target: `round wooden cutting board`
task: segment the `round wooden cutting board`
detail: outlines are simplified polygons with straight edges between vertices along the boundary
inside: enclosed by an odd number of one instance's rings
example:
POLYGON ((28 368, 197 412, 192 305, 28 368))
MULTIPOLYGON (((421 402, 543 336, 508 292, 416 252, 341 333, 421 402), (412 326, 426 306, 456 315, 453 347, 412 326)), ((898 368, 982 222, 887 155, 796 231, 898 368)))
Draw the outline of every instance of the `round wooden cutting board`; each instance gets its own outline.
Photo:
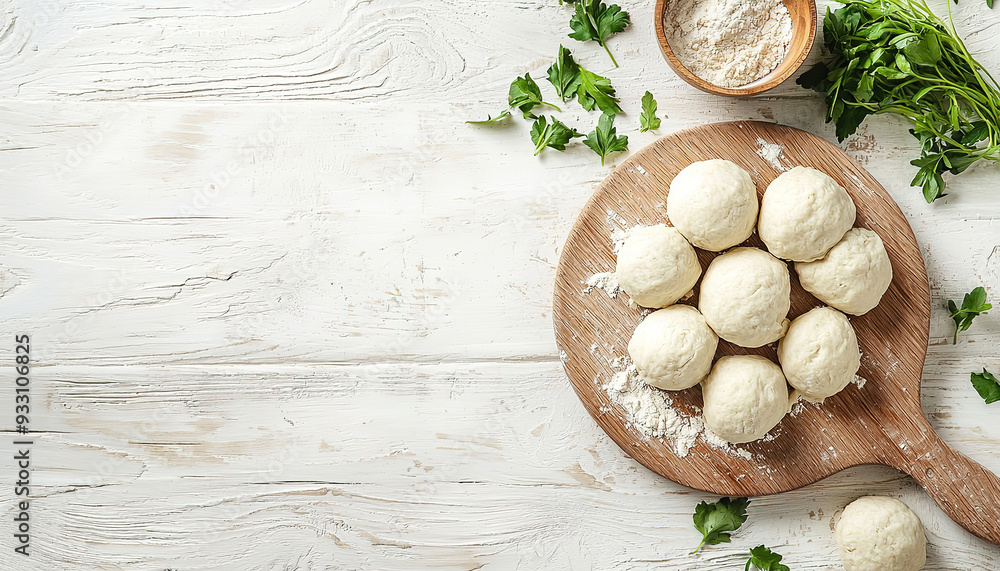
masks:
MULTIPOLYGON (((912 474, 951 517, 978 536, 1000 545, 1000 478, 948 447, 927 423, 920 404, 920 378, 927 346, 930 309, 928 280, 918 245, 905 217, 879 183, 839 148, 801 130, 762 122, 730 122, 707 125, 674 133, 633 154, 609 176, 587 203, 570 233, 560 259, 554 294, 554 325, 566 372, 588 411, 624 451, 653 471, 681 484, 719 494, 747 496, 771 494, 798 488, 853 465, 873 463, 893 466, 912 474), (627 354, 626 345, 644 310, 629 306, 626 293, 612 298, 597 287, 586 293, 584 283, 594 274, 614 271, 615 259, 611 234, 615 227, 666 223, 665 201, 671 179, 691 162, 716 158, 731 160, 751 173, 760 195, 773 179, 792 166, 811 166, 829 174, 850 193, 857 206, 857 225, 877 232, 884 242, 893 266, 893 281, 879 306, 865 315, 851 318, 863 355, 860 375, 867 381, 862 387, 852 384, 820 406, 807 406, 795 416, 787 415, 773 432, 774 439, 739 446, 751 459, 709 446, 701 440, 684 456, 677 455, 668 440, 647 437, 631 425, 626 411, 612 402, 601 386, 615 374, 611 361, 627 354), (780 169, 757 153, 765 143, 781 145, 780 169)), ((790 319, 822 304, 800 286, 791 265, 792 291, 790 319)), ((698 415, 702 404, 699 386, 670 393, 676 408, 685 415, 698 415)), ((774 345, 748 350, 720 340, 718 355, 759 354, 777 362, 774 345)), ((703 269, 716 254, 698 250, 703 269)), ((746 245, 764 248, 755 232, 746 245)), ((683 302, 697 306, 697 295, 683 302)))

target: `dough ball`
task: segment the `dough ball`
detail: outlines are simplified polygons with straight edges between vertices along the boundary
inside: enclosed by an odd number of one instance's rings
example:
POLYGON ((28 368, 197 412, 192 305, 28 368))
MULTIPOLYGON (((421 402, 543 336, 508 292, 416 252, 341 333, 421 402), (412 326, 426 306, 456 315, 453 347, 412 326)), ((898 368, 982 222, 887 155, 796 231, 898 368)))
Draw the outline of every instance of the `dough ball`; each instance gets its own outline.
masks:
POLYGON ((640 306, 657 308, 669 306, 692 290, 701 274, 701 267, 694 249, 676 229, 662 225, 635 227, 628 232, 617 256, 616 277, 621 287, 640 306))
POLYGON ((699 308, 710 326, 721 338, 744 347, 759 347, 777 340, 785 333, 788 323, 786 316, 790 307, 790 279, 786 265, 766 252, 757 248, 740 247, 720 255, 712 261, 705 273, 700 289, 699 308))
POLYGON ((922 524, 916 514, 903 502, 890 497, 869 496, 859 498, 846 507, 835 529, 836 539, 842 563, 846 571, 916 571, 924 567, 926 556, 926 540, 922 524))
POLYGON ((785 379, 779 366, 764 357, 753 355, 739 355, 720 358, 707 378, 702 382, 704 403, 703 413, 706 426, 718 436, 731 443, 744 443, 760 439, 781 420, 789 408, 789 397, 785 379))
POLYGON ((830 177, 824 173, 808 167, 796 167, 778 176, 768 187, 761 202, 758 232, 771 254, 783 259, 805 262, 820 259, 836 244, 853 225, 856 217, 856 207, 849 194, 830 177))
POLYGON ((732 247, 746 240, 752 233, 758 215, 758 205, 756 187, 748 173, 737 165, 727 160, 714 159, 692 163, 677 174, 671 183, 666 203, 668 216, 672 224, 696 247, 716 252, 732 247))
POLYGON ((789 384, 800 392, 806 400, 820 401, 837 393, 853 380, 860 366, 860 350, 854 329, 844 314, 832 308, 818 306, 792 321, 785 336, 779 342, 777 353, 784 374, 789 384))
POLYGON ((854 228, 849 231, 837 245, 821 260, 795 264, 801 285, 820 300, 848 314, 861 315, 876 307, 892 281, 892 267, 882 240, 875 232, 862 228, 854 228))
POLYGON ((637 326, 628 345, 628 352, 642 379, 649 385, 668 390, 682 390, 695 385, 705 378, 710 370, 719 339, 709 327, 703 316, 695 308, 685 305, 675 305, 651 313, 637 326))

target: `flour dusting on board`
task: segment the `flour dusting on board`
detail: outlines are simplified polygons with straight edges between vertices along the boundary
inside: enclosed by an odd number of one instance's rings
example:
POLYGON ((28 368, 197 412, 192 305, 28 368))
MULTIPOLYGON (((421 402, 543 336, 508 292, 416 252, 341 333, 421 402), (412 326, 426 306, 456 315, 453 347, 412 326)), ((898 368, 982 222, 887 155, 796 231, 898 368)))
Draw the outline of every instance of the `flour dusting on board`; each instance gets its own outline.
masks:
POLYGON ((782 145, 770 143, 759 137, 757 143, 759 147, 757 154, 770 163, 776 169, 780 171, 788 171, 787 167, 781 164, 780 159, 784 158, 784 149, 782 145))
POLYGON ((584 294, 590 293, 593 289, 600 289, 605 291, 610 298, 615 298, 621 290, 620 286, 614 272, 604 272, 591 275, 583 284, 586 286, 583 290, 584 294))
POLYGON ((648 386, 640 377, 635 366, 626 355, 622 355, 611 360, 609 364, 615 372, 609 381, 601 387, 609 396, 614 403, 622 407, 627 413, 631 426, 647 438, 661 438, 667 441, 679 457, 686 457, 697 442, 699 438, 712 447, 751 461, 752 456, 749 451, 736 448, 707 429, 702 416, 698 415, 692 416, 683 414, 675 408, 668 392, 648 386))
MULTIPOLYGON (((673 408, 673 402, 666 392, 649 387, 639 377, 634 365, 629 362, 623 369, 616 372, 603 388, 615 403, 623 407, 628 413, 632 426, 648 438, 663 438, 670 442, 678 456, 684 457, 695 444, 704 427, 704 421, 699 417, 684 417, 673 408)), ((612 366, 622 366, 627 362, 627 358, 619 358, 612 362, 612 366)))
POLYGON ((630 229, 627 221, 619 214, 613 210, 608 209, 606 213, 606 223, 611 232, 611 239, 613 247, 613 251, 616 255, 619 252, 630 229))

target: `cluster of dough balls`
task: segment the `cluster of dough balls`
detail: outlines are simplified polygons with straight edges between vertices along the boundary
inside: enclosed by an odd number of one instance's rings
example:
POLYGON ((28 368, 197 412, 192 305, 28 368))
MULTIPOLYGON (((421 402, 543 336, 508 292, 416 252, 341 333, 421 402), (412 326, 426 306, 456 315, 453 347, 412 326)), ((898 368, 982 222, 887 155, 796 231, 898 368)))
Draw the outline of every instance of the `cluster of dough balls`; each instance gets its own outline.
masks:
POLYGON ((644 382, 665 390, 683 390, 702 382, 705 424, 717 435, 734 444, 760 439, 778 423, 790 407, 788 384, 807 400, 820 401, 842 390, 855 376, 861 364, 857 337, 845 314, 862 315, 876 306, 892 280, 891 264, 881 239, 873 231, 853 227, 857 210, 849 194, 829 176, 812 168, 796 167, 778 176, 768 187, 759 205, 755 183, 746 171, 728 160, 711 160, 692 163, 674 177, 665 203, 670 223, 632 228, 618 251, 616 277, 623 290, 640 306, 656 309, 636 328, 627 350, 644 382), (818 307, 789 323, 791 286, 788 266, 784 260, 793 262, 803 287, 830 307, 818 307), (778 341, 779 366, 759 356, 731 356, 712 362, 720 338, 742 347, 755 348, 778 341), (701 278, 698 308, 673 305, 690 294, 701 278), (750 237, 755 227, 768 250, 738 246, 750 237), (721 253, 702 271, 695 248, 721 253))

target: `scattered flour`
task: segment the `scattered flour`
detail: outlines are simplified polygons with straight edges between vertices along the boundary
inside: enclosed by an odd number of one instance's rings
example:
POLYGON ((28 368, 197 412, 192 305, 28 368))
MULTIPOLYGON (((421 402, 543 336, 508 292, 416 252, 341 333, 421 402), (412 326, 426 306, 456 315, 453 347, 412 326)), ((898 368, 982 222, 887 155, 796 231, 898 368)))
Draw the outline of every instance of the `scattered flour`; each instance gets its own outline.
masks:
POLYGON ((767 142, 759 137, 757 143, 760 147, 756 153, 767 161, 776 169, 780 171, 788 171, 787 167, 781 164, 780 159, 784 157, 784 149, 782 145, 767 142))
POLYGON ((613 252, 617 255, 623 245, 628 233, 628 229, 617 229, 612 231, 611 238, 613 246, 613 252))
POLYGON ((673 407, 673 402, 668 392, 647 386, 641 379, 635 367, 627 356, 622 355, 613 359, 608 363, 615 372, 610 380, 602 386, 613 402, 622 407, 628 413, 630 424, 647 438, 662 438, 670 444, 679 457, 686 457, 700 438, 712 447, 751 461, 752 457, 750 452, 733 446, 716 435, 706 428, 702 416, 691 416, 683 414, 673 407))
POLYGON ((582 283, 586 286, 583 290, 584 294, 590 293, 594 288, 604 290, 610 298, 615 298, 621 290, 620 286, 614 272, 595 273, 582 283))
POLYGON ((855 375, 853 382, 858 388, 859 390, 863 388, 867 382, 867 379, 858 375, 855 375))
POLYGON ((639 377, 634 365, 630 364, 626 368, 614 374, 611 379, 603 388, 615 403, 623 407, 628 413, 632 425, 645 436, 652 438, 664 438, 672 445, 676 454, 681 457, 686 457, 704 428, 704 421, 699 417, 691 417, 683 416, 674 409, 672 400, 666 392, 647 386, 639 377))
POLYGON ((793 34, 792 19, 782 0, 679 0, 668 4, 669 8, 664 15, 664 27, 671 50, 689 71, 711 83, 725 87, 739 87, 754 82, 774 70, 786 56, 793 34))
POLYGON ((747 450, 741 449, 734 446, 717 435, 706 427, 702 434, 702 440, 712 447, 721 450, 738 457, 748 460, 752 460, 754 456, 747 450))
POLYGON ((789 416, 796 417, 800 414, 805 411, 806 405, 804 401, 800 397, 790 406, 789 416))
POLYGON ((610 228, 628 228, 628 223, 626 219, 612 209, 608 209, 606 212, 606 221, 610 228))

